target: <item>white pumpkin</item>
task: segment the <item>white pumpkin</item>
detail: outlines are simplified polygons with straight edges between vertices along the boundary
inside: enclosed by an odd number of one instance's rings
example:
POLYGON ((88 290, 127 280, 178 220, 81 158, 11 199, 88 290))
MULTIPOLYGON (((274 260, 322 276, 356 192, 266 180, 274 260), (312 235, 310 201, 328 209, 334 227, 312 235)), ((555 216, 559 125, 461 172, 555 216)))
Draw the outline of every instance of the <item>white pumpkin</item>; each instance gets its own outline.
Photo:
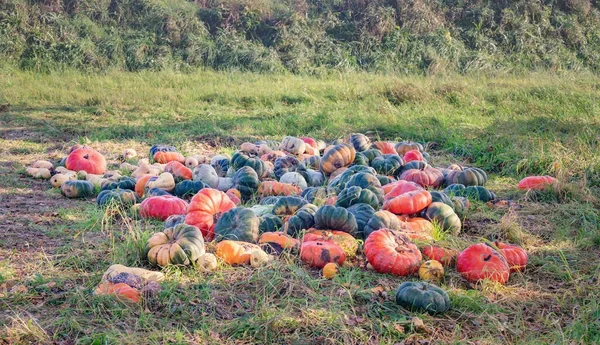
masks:
POLYGON ((50 170, 52 170, 54 167, 52 163, 48 161, 44 160, 37 160, 39 161, 35 161, 32 166, 34 168, 44 168, 50 170))
POLYGON ((175 187, 175 183, 173 175, 167 172, 160 174, 156 180, 150 181, 147 182, 146 187, 149 190, 153 188, 156 188, 164 190, 169 192, 173 190, 175 187))
POLYGON ((233 187, 233 179, 229 177, 219 177, 219 179, 217 187, 218 190, 221 191, 225 192, 233 187))
POLYGON ((302 140, 298 138, 290 136, 286 136, 282 141, 279 147, 280 149, 291 153, 295 155, 300 155, 304 153, 306 149, 306 143, 302 140))
POLYGON ((298 187, 302 190, 306 189, 308 187, 307 184, 306 180, 303 176, 296 172, 288 172, 281 176, 279 183, 280 182, 290 184, 291 184, 298 187))
POLYGON ((207 185, 211 188, 217 188, 219 181, 219 177, 216 172, 214 168, 210 165, 206 164, 200 164, 194 168, 193 173, 193 178, 192 176, 193 181, 201 181, 207 185))

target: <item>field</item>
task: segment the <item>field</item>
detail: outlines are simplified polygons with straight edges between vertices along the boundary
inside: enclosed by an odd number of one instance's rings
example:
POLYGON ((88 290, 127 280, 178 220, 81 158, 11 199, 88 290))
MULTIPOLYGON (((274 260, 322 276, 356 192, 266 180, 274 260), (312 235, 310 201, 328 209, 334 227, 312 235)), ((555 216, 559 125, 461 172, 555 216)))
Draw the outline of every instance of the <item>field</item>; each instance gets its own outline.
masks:
POLYGON ((277 75, 199 71, 190 73, 156 72, 86 74, 77 72, 38 74, 5 67, 0 68, 0 342, 8 344, 164 344, 276 344, 591 344, 600 343, 600 182, 600 78, 587 73, 462 76, 400 77, 370 73, 332 73, 321 76, 277 75), (492 176, 488 187, 502 198, 516 202, 512 208, 494 208, 478 202, 468 212, 461 237, 444 236, 444 242, 459 250, 468 243, 499 238, 524 246, 531 258, 523 274, 513 274, 507 286, 486 283, 472 287, 451 269, 441 285, 449 292, 454 309, 440 316, 406 312, 392 302, 395 288, 406 279, 368 272, 360 262, 342 269, 332 281, 324 279, 293 256, 285 257, 261 269, 227 268, 205 275, 191 269, 167 269, 163 292, 157 299, 136 308, 91 293, 110 263, 144 266, 138 254, 149 236, 161 228, 161 223, 105 214, 92 200, 67 200, 47 182, 26 177, 23 169, 37 159, 60 160, 75 143, 86 143, 101 151, 114 164, 123 149, 132 147, 144 156, 152 144, 164 143, 176 146, 182 153, 233 152, 244 140, 280 139, 285 135, 306 135, 330 141, 358 131, 383 140, 407 139, 426 143, 434 165, 442 167, 454 162, 481 167, 492 176), (520 178, 534 174, 551 174, 561 181, 553 192, 527 193, 515 189, 520 178))

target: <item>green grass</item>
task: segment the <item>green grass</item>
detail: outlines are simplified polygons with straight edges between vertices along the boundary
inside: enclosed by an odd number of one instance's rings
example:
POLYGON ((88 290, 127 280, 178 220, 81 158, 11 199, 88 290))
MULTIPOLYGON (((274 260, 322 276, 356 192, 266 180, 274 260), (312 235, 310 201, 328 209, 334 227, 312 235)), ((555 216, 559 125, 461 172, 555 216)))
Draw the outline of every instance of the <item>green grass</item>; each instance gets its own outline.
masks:
POLYGON ((172 72, 109 73, 90 75, 70 71, 41 75, 4 67, 0 71, 0 99, 11 107, 1 114, 0 201, 11 207, 0 210, 0 216, 8 231, 0 234, 0 342, 22 344, 73 341, 83 344, 200 343, 384 344, 428 340, 434 343, 529 344, 565 343, 588 344, 600 342, 599 307, 595 298, 600 274, 600 157, 598 153, 600 79, 590 74, 539 74, 484 76, 406 77, 360 73, 323 75, 319 77, 197 71, 187 74, 172 72), (474 202, 465 216, 463 233, 458 237, 437 231, 438 239, 457 250, 477 241, 504 239, 524 246, 531 256, 527 272, 513 275, 508 285, 480 284, 473 289, 451 268, 441 285, 449 291, 454 307, 449 313, 434 317, 402 310, 393 303, 394 288, 407 279, 377 274, 358 264, 342 268, 332 281, 322 279, 318 271, 308 269, 292 254, 260 269, 222 267, 214 274, 201 274, 191 269, 165 269, 164 290, 157 299, 138 307, 127 306, 112 299, 91 294, 109 264, 147 265, 139 256, 147 238, 162 224, 131 219, 122 210, 99 210, 92 201, 66 200, 46 182, 25 178, 23 168, 38 159, 59 160, 73 143, 86 143, 100 149, 112 164, 125 147, 134 147, 142 157, 153 143, 175 144, 183 153, 230 152, 243 141, 266 138, 280 139, 284 135, 307 135, 332 141, 351 132, 362 132, 384 140, 414 140, 428 142, 435 166, 456 162, 480 166, 491 173, 489 189, 523 207, 509 210, 474 202), (554 191, 526 194, 515 187, 520 178, 529 174, 553 174, 562 182, 554 191), (414 315, 423 319, 430 332, 422 334, 411 325, 414 315), (11 291, 7 284, 23 285, 27 291, 11 291))

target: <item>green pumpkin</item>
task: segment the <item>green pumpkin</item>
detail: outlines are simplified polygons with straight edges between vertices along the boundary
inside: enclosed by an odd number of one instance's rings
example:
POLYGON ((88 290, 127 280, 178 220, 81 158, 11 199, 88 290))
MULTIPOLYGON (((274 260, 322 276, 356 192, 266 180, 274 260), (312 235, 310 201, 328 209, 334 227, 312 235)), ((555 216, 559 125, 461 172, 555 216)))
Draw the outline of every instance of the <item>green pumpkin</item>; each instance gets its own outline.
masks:
POLYGON ((317 229, 328 230, 336 230, 346 232, 354 236, 356 236, 358 232, 358 225, 355 216, 347 210, 345 208, 326 205, 319 208, 315 214, 315 226, 317 229))
POLYGON ((310 176, 308 175, 306 166, 300 161, 296 157, 290 156, 286 156, 282 157, 279 157, 275 160, 274 165, 274 173, 278 181, 286 172, 296 172, 303 176, 308 184, 310 184, 310 176))
POLYGON ((176 226, 185 222, 186 215, 180 215, 176 214, 178 215, 172 215, 168 217, 165 221, 164 226, 166 228, 171 228, 176 226))
POLYGON ((345 188, 356 186, 366 189, 370 190, 377 198, 379 203, 383 203, 384 193, 381 184, 379 180, 375 175, 369 173, 362 172, 352 175, 352 176, 345 185, 345 188))
POLYGON ((485 187, 481 186, 468 186, 465 190, 465 196, 470 199, 477 200, 484 202, 487 202, 495 199, 496 195, 485 187))
POLYGON ((197 227, 181 223, 171 228, 167 228, 160 232, 154 234, 147 242, 145 250, 145 256, 152 265, 164 267, 170 265, 189 265, 194 263, 196 259, 205 254, 204 240, 201 232, 197 227))
POLYGON ((211 166, 215 169, 215 171, 219 177, 225 177, 227 174, 228 169, 229 171, 230 160, 226 157, 222 157, 211 162, 211 166))
POLYGON ((336 206, 347 208, 355 204, 363 203, 369 205, 375 209, 379 208, 379 200, 375 194, 371 190, 362 188, 358 186, 353 186, 345 188, 341 191, 337 198, 336 202, 336 206))
POLYGON ((467 186, 483 186, 487 181, 487 174, 482 169, 476 168, 465 168, 462 170, 451 170, 447 172, 446 179, 446 184, 461 184, 467 186))
POLYGON ((297 237, 301 231, 309 229, 314 227, 314 216, 318 208, 314 205, 310 204, 307 204, 300 209, 292 216, 288 220, 285 225, 286 231, 289 236, 297 237))
POLYGON ((444 193, 450 196, 465 196, 466 192, 466 188, 464 185, 460 184, 451 184, 444 189, 444 193))
POLYGON ((255 205, 249 208, 251 210, 259 217, 261 217, 267 214, 274 214, 272 213, 274 206, 274 204, 266 205, 262 205, 258 204, 260 205, 255 205))
POLYGON ((118 189, 125 190, 135 190, 136 181, 134 178, 130 177, 122 177, 117 181, 111 181, 107 180, 102 182, 101 187, 101 191, 108 190, 118 189))
POLYGON ((367 204, 359 203, 347 208, 348 212, 354 215, 357 223, 358 228, 357 232, 358 232, 359 237, 363 237, 364 228, 368 222, 375 213, 375 209, 371 206, 367 204))
POLYGON ((397 304, 411 311, 416 311, 420 312, 425 311, 432 315, 446 312, 450 309, 451 303, 448 294, 442 289, 432 284, 424 282, 404 282, 398 288, 395 295, 395 299, 397 304))
POLYGON ((378 180, 379 180, 381 185, 383 186, 390 183, 396 182, 397 180, 391 177, 383 175, 377 175, 378 180))
POLYGON ((348 181, 355 175, 361 173, 366 173, 375 176, 376 174, 375 170, 371 167, 364 166, 360 165, 356 165, 350 167, 333 179, 329 181, 328 188, 332 189, 335 193, 339 193, 343 189, 345 188, 348 181))
POLYGON ((88 181, 80 180, 68 180, 62 184, 60 188, 61 194, 68 198, 83 198, 88 197, 94 195, 95 187, 93 183, 88 181))
POLYGON ((256 243, 259 236, 260 219, 250 209, 242 207, 236 207, 222 214, 215 225, 214 229, 216 241, 227 240, 232 240, 252 243, 256 243))
POLYGON ((369 161, 367 157, 363 154, 360 152, 356 152, 354 162, 353 160, 353 165, 356 165, 369 166, 369 161))
POLYGON ((273 214, 265 214, 259 217, 259 233, 280 231, 283 226, 283 222, 280 217, 273 214))
POLYGON ((138 200, 138 196, 134 191, 127 189, 107 189, 109 190, 104 190, 99 193, 96 200, 98 207, 104 207, 110 205, 129 206, 134 205, 138 200))
POLYGON ((384 154, 383 156, 377 157, 370 162, 370 165, 376 170, 378 174, 387 175, 396 175, 400 170, 404 164, 403 160, 400 156, 393 154, 384 154))
POLYGON ((363 230, 363 235, 365 239, 373 232, 385 228, 393 230, 398 230, 402 227, 400 221, 396 215, 388 211, 384 210, 380 210, 373 215, 369 220, 365 226, 363 230))
POLYGON ((453 207, 458 216, 464 217, 470 205, 469 199, 465 197, 456 196, 452 196, 451 199, 453 203, 453 207))
POLYGON ((252 198, 257 191, 260 183, 259 178, 256 172, 252 168, 248 166, 244 166, 236 171, 233 177, 233 182, 234 188, 239 190, 243 200, 246 201, 252 198))
POLYGON ((400 175, 404 172, 411 169, 423 170, 429 167, 430 167, 426 162, 422 161, 411 161, 406 163, 399 169, 398 174, 399 175, 400 175))
POLYGON ((305 158, 304 158, 302 162, 305 166, 308 169, 319 170, 320 164, 320 156, 309 156, 305 158))
POLYGON ((432 197, 432 202, 441 202, 448 205, 449 206, 454 208, 453 202, 452 201, 448 195, 443 192, 435 191, 431 191, 430 193, 432 197))
POLYGON ((368 150, 371 145, 371 141, 368 137, 361 133, 352 133, 348 138, 348 143, 352 145, 357 152, 361 152, 367 150, 368 150))
POLYGON ((251 157, 242 151, 238 151, 233 154, 230 165, 233 169, 237 171, 240 167, 248 166, 252 168, 257 174, 261 178, 268 177, 269 171, 264 161, 257 157, 251 157))
POLYGON ((380 150, 376 149, 369 149, 362 152, 362 154, 371 162, 377 157, 379 157, 383 155, 383 154, 380 150))
POLYGON ((309 203, 305 199, 300 197, 287 196, 279 199, 275 204, 273 210, 273 214, 281 217, 288 215, 293 215, 302 207, 309 203))
POLYGON ((453 208, 441 202, 434 202, 421 212, 423 218, 439 224, 442 229, 451 233, 454 235, 460 234, 462 224, 460 219, 456 213, 454 212, 453 208))
POLYGON ((202 189, 208 187, 201 181, 184 180, 178 183, 177 183, 173 191, 173 195, 183 198, 191 197, 197 193, 202 189))

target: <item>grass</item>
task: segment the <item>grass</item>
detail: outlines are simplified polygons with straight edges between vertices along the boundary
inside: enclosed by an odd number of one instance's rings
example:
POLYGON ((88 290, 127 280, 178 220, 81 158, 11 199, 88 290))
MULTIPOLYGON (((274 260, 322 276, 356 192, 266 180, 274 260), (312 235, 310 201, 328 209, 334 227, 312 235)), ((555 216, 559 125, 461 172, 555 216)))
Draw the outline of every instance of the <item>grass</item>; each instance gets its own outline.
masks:
POLYGON ((188 74, 169 72, 83 74, 71 71, 40 75, 5 66, 0 69, 0 103, 10 103, 8 111, 0 113, 0 202, 0 218, 6 227, 0 234, 0 343, 21 344, 61 342, 88 344, 286 343, 413 344, 425 339, 433 343, 528 344, 568 343, 585 344, 600 343, 599 306, 595 297, 600 276, 600 158, 598 151, 600 80, 592 74, 540 74, 485 76, 403 77, 361 73, 324 75, 320 77, 198 71, 188 74), (437 231, 437 238, 456 250, 476 241, 506 240, 526 247, 531 261, 525 274, 514 274, 506 287, 486 283, 471 287, 451 269, 440 286, 448 290, 454 307, 449 313, 434 317, 402 310, 393 303, 394 289, 407 279, 381 275, 365 269, 362 257, 346 267, 331 281, 322 279, 318 271, 307 269, 293 254, 260 269, 222 267, 216 273, 203 275, 191 269, 165 269, 164 291, 156 299, 137 308, 91 293, 110 263, 146 266, 138 256, 147 238, 161 227, 160 223, 130 219, 122 210, 99 210, 91 200, 66 200, 45 182, 24 177, 23 168, 38 159, 60 159, 73 143, 87 143, 101 150, 112 163, 125 148, 132 147, 144 156, 153 143, 171 143, 185 153, 228 152, 245 140, 269 138, 279 139, 284 135, 309 135, 331 141, 352 132, 362 132, 383 140, 415 140, 428 143, 436 166, 456 162, 480 166, 491 173, 490 190, 518 205, 513 208, 494 208, 476 201, 465 215, 463 233, 458 237, 437 231), (550 192, 525 193, 514 188, 520 178, 529 174, 553 174, 562 184, 550 192), (424 320, 426 331, 415 326, 413 316, 424 320))

